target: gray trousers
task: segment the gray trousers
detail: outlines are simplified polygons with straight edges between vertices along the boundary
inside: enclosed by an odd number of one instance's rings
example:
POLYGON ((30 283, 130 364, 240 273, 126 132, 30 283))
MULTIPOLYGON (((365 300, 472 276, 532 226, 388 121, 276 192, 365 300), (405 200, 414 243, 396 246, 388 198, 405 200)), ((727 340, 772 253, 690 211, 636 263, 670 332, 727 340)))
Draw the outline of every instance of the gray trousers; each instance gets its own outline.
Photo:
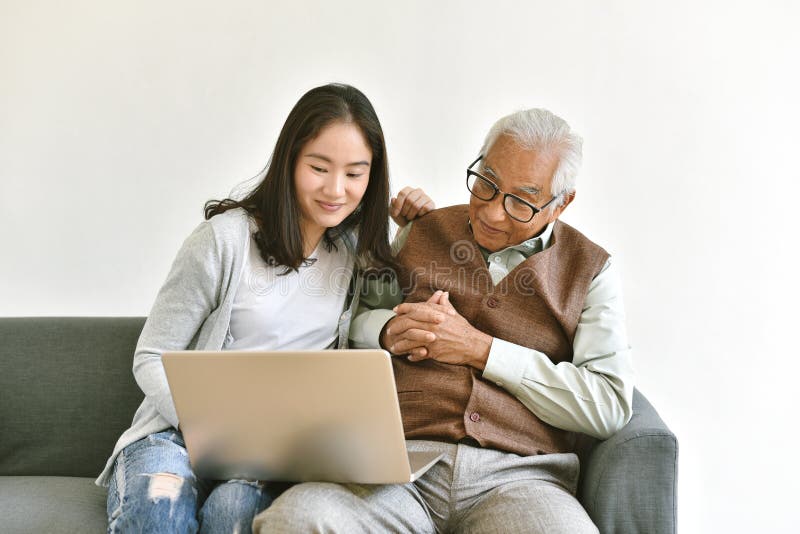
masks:
POLYGON ((409 451, 438 451, 445 456, 421 478, 412 484, 372 485, 322 483, 304 483, 293 486, 253 520, 253 531, 259 533, 307 532, 326 533, 334 532, 351 533, 363 532, 420 533, 447 532, 462 533, 595 533, 599 532, 575 496, 579 473, 579 461, 575 454, 556 454, 526 457, 468 445, 426 441, 407 441, 409 451))

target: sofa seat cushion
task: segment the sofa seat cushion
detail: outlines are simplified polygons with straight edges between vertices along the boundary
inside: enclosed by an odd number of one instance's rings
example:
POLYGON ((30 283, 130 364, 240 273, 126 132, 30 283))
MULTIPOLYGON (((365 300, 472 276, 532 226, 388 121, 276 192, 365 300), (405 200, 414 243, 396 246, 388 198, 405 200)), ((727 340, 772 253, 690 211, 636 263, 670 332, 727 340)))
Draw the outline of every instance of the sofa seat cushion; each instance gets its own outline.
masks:
POLYGON ((93 478, 72 477, 23 476, 0 476, 0 530, 5 532, 24 533, 104 533, 107 527, 106 504, 107 489, 95 486, 93 478))

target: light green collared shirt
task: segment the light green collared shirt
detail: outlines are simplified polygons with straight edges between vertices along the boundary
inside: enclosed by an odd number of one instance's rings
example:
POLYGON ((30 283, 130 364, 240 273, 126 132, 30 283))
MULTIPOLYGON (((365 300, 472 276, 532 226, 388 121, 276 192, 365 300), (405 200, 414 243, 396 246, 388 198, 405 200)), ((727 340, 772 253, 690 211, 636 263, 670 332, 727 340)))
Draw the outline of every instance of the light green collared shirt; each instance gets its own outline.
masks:
MULTIPOLYGON (((628 422, 632 414, 633 374, 630 349, 627 339, 621 282, 610 258, 590 284, 573 342, 573 361, 555 364, 542 352, 497 338, 493 339, 483 376, 509 391, 539 418, 555 427, 587 434, 602 439, 607 439, 628 422)), ((396 315, 391 309, 403 300, 397 280, 390 284, 372 281, 368 285, 350 329, 351 345, 357 348, 380 348, 379 337, 384 325, 396 315)), ((553 227, 551 222, 539 236, 494 253, 482 251, 495 285, 526 259, 550 246, 553 227)), ((392 246, 396 254, 404 246, 411 228, 410 223, 399 231, 392 246)))
POLYGON ((540 235, 527 240, 517 245, 508 247, 495 253, 491 253, 482 247, 480 249, 487 264, 494 285, 496 285, 516 267, 534 254, 539 252, 549 247, 553 229, 553 223, 547 225, 540 235))

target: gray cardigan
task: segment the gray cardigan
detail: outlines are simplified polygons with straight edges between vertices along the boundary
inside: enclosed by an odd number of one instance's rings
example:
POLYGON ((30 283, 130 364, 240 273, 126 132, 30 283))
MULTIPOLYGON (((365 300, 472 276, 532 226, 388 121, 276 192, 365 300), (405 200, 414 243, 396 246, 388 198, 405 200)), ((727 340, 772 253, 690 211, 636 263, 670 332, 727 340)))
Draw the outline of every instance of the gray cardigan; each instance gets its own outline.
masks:
MULTIPOLYGON (((117 455, 126 446, 153 433, 178 426, 178 420, 161 360, 161 354, 166 351, 185 350, 221 350, 229 339, 231 309, 249 250, 251 230, 251 219, 245 209, 237 208, 225 212, 199 224, 183 243, 159 292, 139 338, 133 358, 133 372, 137 383, 144 393, 145 398, 135 413, 131 427, 122 434, 95 484, 106 487, 117 455)), ((338 348, 347 348, 348 332, 353 311, 358 304, 362 277, 356 274, 352 300, 340 317, 338 348)), ((354 253, 355 233, 343 235, 347 249, 354 253)))

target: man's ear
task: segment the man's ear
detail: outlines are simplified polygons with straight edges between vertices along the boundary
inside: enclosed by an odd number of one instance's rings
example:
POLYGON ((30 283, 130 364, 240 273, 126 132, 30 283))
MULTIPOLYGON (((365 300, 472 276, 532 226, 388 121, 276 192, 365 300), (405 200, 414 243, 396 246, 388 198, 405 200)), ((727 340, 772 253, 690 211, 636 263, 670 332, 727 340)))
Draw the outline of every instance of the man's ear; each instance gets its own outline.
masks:
POLYGON ((563 202, 560 206, 555 209, 553 215, 553 220, 559 217, 567 207, 574 199, 576 195, 575 191, 564 194, 563 202))

